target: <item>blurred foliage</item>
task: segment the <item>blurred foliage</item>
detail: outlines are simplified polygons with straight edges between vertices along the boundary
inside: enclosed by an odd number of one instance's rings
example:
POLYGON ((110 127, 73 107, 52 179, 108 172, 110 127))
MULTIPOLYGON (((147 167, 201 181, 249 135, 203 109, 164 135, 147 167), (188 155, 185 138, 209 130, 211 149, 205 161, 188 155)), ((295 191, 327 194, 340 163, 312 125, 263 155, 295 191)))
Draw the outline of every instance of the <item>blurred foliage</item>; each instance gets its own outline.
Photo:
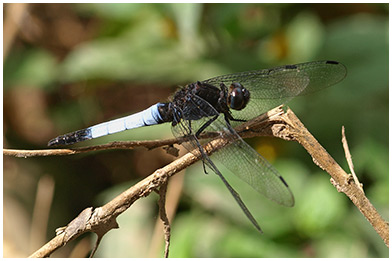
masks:
MULTIPOLYGON (((4 37, 10 44, 4 53, 3 83, 4 147, 26 149, 45 148, 47 141, 55 136, 145 108, 153 103, 166 100, 177 86, 226 73, 272 67, 278 65, 326 59, 341 61, 348 69, 347 78, 336 86, 312 95, 295 99, 289 105, 330 154, 348 171, 341 143, 341 125, 345 126, 356 172, 370 200, 385 219, 389 219, 388 138, 388 4, 101 4, 28 4, 21 7, 24 13, 21 20, 15 22, 17 4, 6 4, 4 8, 4 37)), ((388 257, 388 250, 371 226, 347 198, 330 184, 328 175, 318 169, 300 145, 269 138, 257 138, 248 141, 279 170, 290 185, 296 199, 295 208, 284 208, 266 200, 230 174, 225 174, 238 190, 265 232, 262 236, 253 228, 215 175, 204 175, 200 163, 186 170, 184 191, 172 227, 170 257, 388 257)), ((44 174, 51 175, 55 182, 55 192, 48 222, 46 240, 53 238, 55 228, 65 225, 86 207, 102 205, 136 182, 175 159, 160 149, 149 151, 139 149, 132 151, 107 151, 74 156, 22 159, 4 158, 4 256, 26 256, 32 253, 31 241, 40 244, 46 243, 30 237, 37 182, 44 174)), ((104 238, 97 253, 98 257, 146 257, 149 250, 151 235, 157 216, 156 195, 139 201, 119 218, 120 229, 111 232, 104 238)), ((134 130, 86 142, 80 145, 97 144, 118 140, 160 139, 172 137, 168 124, 134 130)), ((70 256, 80 240, 58 251, 54 256, 70 256)))

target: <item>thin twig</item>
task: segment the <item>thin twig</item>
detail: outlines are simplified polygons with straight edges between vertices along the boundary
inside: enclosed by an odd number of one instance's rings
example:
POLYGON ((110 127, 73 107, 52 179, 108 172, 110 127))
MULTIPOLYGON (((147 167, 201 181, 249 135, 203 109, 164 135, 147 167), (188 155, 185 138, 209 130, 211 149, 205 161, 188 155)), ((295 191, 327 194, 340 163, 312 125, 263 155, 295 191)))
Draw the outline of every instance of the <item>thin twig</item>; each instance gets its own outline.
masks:
MULTIPOLYGON (((181 196, 184 178, 184 170, 183 172, 171 177, 169 183, 168 181, 168 186, 166 196, 166 202, 165 207, 168 218, 170 224, 174 218, 179 201, 181 196)), ((162 221, 157 219, 155 225, 154 231, 150 243, 149 251, 147 256, 151 258, 157 257, 160 253, 162 244, 164 240, 164 230, 162 221)))
POLYGON ((28 158, 26 157, 47 156, 58 156, 71 155, 88 152, 115 149, 134 149, 138 147, 144 147, 148 149, 152 149, 164 146, 170 146, 174 144, 181 144, 185 139, 179 139, 171 138, 173 139, 158 140, 136 141, 112 142, 107 144, 75 148, 63 149, 54 149, 32 150, 4 149, 3 150, 3 155, 8 156, 21 157, 28 158))
POLYGON ((363 186, 359 181, 356 175, 354 170, 354 166, 348 144, 345 134, 345 129, 343 125, 342 128, 342 141, 346 159, 351 173, 353 177, 355 182, 359 188, 363 191, 363 186))
POLYGON ((159 192, 159 202, 158 200, 160 219, 162 220, 164 232, 165 242, 164 258, 168 258, 169 253, 170 239, 170 224, 168 218, 166 214, 166 208, 165 203, 166 199, 167 183, 165 183, 160 187, 159 192))
MULTIPOLYGON (((346 173, 327 152, 310 133, 291 110, 289 108, 287 112, 279 117, 282 123, 272 125, 270 129, 275 137, 278 137, 287 140, 295 140, 303 146, 311 156, 315 164, 328 173, 333 179, 338 186, 338 191, 346 194, 354 204, 370 223, 378 234, 383 239, 385 244, 389 247, 389 224, 384 220, 371 203, 362 190, 355 182, 352 182, 352 176, 346 173)), ((248 133, 254 136, 257 129, 257 123, 254 127, 248 126, 253 130, 248 133)))

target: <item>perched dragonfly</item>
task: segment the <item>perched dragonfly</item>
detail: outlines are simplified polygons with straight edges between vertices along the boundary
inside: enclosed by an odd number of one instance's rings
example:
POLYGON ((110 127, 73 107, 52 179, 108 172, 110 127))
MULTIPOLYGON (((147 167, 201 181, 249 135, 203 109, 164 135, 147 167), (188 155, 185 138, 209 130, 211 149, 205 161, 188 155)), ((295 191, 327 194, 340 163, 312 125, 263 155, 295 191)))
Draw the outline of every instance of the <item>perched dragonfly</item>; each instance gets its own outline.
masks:
POLYGON ((260 226, 245 205, 238 194, 228 182, 214 163, 215 158, 236 175, 260 193, 279 204, 290 207, 294 205, 294 197, 288 185, 283 178, 273 166, 245 142, 241 138, 233 128, 240 123, 247 121, 279 105, 286 103, 295 96, 311 93, 325 88, 340 82, 346 75, 346 67, 340 63, 335 61, 318 61, 299 64, 281 66, 275 68, 243 72, 220 76, 186 85, 185 87, 177 91, 169 102, 155 104, 143 111, 121 118, 106 122, 84 129, 59 136, 49 141, 48 146, 71 144, 123 131, 140 127, 170 122, 174 136, 180 138, 186 137, 188 141, 183 144, 188 151, 198 151, 204 164, 210 168, 218 175, 248 218, 258 231, 262 232, 260 226), (218 133, 220 137, 228 141, 229 145, 222 148, 209 156, 203 147, 211 139, 201 139, 202 134, 211 132, 218 133))

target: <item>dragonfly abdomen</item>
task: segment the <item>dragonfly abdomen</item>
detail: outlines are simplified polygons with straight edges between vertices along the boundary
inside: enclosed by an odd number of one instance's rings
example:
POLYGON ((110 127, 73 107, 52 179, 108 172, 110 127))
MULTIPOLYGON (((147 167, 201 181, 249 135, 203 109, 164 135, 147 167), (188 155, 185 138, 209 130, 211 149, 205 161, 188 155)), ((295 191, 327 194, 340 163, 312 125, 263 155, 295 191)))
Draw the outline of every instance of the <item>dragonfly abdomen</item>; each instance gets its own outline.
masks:
POLYGON ((127 130, 146 126, 159 124, 164 122, 164 121, 158 109, 164 105, 161 102, 153 105, 145 110, 131 115, 106 122, 84 129, 73 132, 59 136, 53 139, 48 142, 48 146, 63 145, 67 145, 72 144, 86 140, 100 137, 119 132, 127 130))

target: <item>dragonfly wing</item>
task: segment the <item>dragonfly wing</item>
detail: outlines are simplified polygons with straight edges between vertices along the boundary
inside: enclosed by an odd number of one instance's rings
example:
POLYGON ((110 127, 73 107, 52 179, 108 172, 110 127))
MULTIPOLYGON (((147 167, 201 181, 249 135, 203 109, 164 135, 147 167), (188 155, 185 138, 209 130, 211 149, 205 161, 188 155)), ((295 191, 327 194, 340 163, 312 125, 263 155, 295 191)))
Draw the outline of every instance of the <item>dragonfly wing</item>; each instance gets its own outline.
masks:
MULTIPOLYGON (((223 114, 216 112, 214 116, 209 116, 214 109, 210 104, 197 96, 189 100, 193 103, 187 106, 195 108, 195 112, 206 116, 194 121, 189 121, 189 125, 180 123, 181 129, 188 129, 194 137, 195 132, 204 126, 208 121, 209 124, 200 135, 211 133, 219 134, 219 138, 227 140, 230 144, 218 150, 211 155, 211 159, 220 161, 224 166, 238 177, 247 183, 257 191, 273 201, 285 206, 294 206, 294 197, 283 177, 279 175, 278 171, 265 159, 244 141, 226 121, 223 114), (212 121, 215 116, 217 118, 212 121)), ((216 135, 207 139, 192 141, 191 147, 190 145, 187 150, 195 148, 195 143, 202 145, 217 137, 216 135)), ((208 160, 203 161, 216 172, 210 162, 209 157, 208 160)))
MULTIPOLYGON (((258 223, 242 200, 240 196, 228 182, 207 154, 202 146, 213 138, 199 140, 196 136, 196 132, 206 124, 209 124, 206 129, 212 129, 208 126, 221 116, 219 114, 208 102, 197 96, 188 99, 187 110, 196 110, 191 113, 197 113, 204 116, 197 120, 187 120, 183 118, 175 118, 175 119, 172 125, 172 131, 174 136, 179 137, 187 137, 188 141, 182 144, 187 150, 193 153, 196 151, 200 152, 203 163, 211 169, 217 174, 229 191, 246 216, 259 232, 263 233, 258 223), (215 113, 211 112, 215 111, 215 113)), ((177 110, 176 115, 185 115, 178 107, 177 110)), ((214 127, 218 126, 215 122, 214 127)))
POLYGON ((211 157, 213 160, 216 159, 222 163, 225 167, 260 193, 279 204, 289 207, 294 206, 294 197, 288 185, 283 178, 278 172, 270 163, 239 137, 228 146, 227 146, 214 153, 211 157))
POLYGON ((211 155, 211 159, 215 162, 215 159, 220 162, 229 170, 238 177, 247 183, 261 194, 274 201, 282 205, 290 207, 294 205, 294 197, 286 182, 276 169, 264 158, 245 142, 225 120, 222 114, 206 128, 204 133, 219 133, 219 137, 227 140, 230 144, 216 151, 211 155))
POLYGON ((234 82, 240 82, 250 93, 250 99, 248 104, 243 110, 237 111, 232 111, 234 118, 248 120, 253 118, 281 104, 287 103, 295 96, 307 94, 321 90, 337 83, 345 78, 347 71, 344 65, 340 63, 331 61, 318 61, 292 65, 288 65, 276 67, 271 69, 267 69, 236 73, 212 78, 204 81, 204 82, 218 86, 223 82, 227 87, 234 82))
MULTIPOLYGON (((215 110, 210 104, 198 96, 194 96, 188 100, 187 110, 195 110, 191 113, 199 113, 199 120, 187 120, 181 117, 173 122, 172 130, 174 135, 178 137, 186 136, 190 139, 187 143, 183 144, 189 151, 194 151, 195 147, 201 152, 203 162, 213 170, 222 180, 245 214, 259 231, 261 231, 260 227, 247 208, 236 191, 230 185, 215 165, 211 159, 216 159, 222 163, 230 170, 260 193, 282 205, 289 206, 294 206, 294 198, 287 184, 273 166, 247 144, 242 139, 226 121, 223 115, 217 112, 212 115, 211 111, 215 110), (218 137, 229 142, 230 144, 213 153, 211 157, 207 155, 202 145, 218 137), (203 130, 200 135, 212 133, 218 134, 206 139, 197 139, 196 134, 201 127, 203 130)), ((176 114, 181 116, 181 112, 176 114)))

